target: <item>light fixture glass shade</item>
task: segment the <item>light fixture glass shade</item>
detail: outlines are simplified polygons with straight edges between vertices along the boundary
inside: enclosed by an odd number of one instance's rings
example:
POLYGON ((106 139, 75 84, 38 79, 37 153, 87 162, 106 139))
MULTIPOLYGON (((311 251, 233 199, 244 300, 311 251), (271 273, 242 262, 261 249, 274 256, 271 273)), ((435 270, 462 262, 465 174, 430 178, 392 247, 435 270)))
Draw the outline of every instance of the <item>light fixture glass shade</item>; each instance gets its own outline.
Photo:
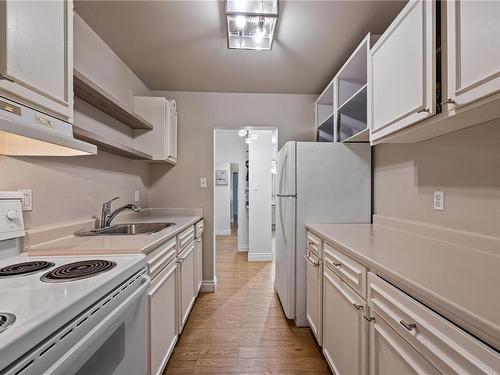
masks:
POLYGON ((226 0, 226 12, 228 32, 228 48, 233 49, 266 50, 271 50, 274 36, 274 32, 278 15, 278 5, 277 0, 256 1, 254 0, 226 0))
POLYGON ((263 15, 278 17, 278 0, 226 0, 226 14, 235 14, 258 15, 263 15))

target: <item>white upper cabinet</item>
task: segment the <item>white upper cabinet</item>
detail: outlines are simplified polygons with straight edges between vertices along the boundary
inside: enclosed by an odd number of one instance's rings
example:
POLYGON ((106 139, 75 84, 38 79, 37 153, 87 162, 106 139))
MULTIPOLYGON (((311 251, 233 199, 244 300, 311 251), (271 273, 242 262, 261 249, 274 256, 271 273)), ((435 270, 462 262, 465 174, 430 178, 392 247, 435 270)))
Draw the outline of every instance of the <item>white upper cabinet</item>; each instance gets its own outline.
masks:
POLYGON ((73 113, 73 4, 71 0, 37 1, 20 1, 8 0, 0 2, 0 76, 0 95, 21 103, 66 121, 72 121, 73 113))
POLYGON ((371 140, 376 139, 436 114, 435 51, 436 47, 435 28, 435 2, 421 0, 409 2, 380 38, 370 51, 371 57, 369 72, 369 99, 368 108, 371 133, 371 140))
POLYGON ((500 1, 462 1, 458 0, 447 3, 448 75, 448 100, 450 104, 450 109, 454 109, 500 91, 500 1))
POLYGON ((153 161, 164 162, 168 162, 175 165, 177 161, 177 112, 172 102, 163 97, 154 97, 136 96, 134 99, 134 112, 146 120, 153 125, 153 130, 148 131, 138 130, 134 130, 134 144, 137 149, 153 156, 153 161))

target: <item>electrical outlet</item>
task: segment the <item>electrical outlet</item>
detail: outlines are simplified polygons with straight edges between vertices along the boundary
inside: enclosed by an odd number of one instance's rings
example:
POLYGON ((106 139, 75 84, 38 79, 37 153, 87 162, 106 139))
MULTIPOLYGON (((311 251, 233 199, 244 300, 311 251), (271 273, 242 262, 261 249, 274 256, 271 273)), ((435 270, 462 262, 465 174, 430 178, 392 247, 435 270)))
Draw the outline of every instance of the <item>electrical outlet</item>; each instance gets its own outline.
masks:
POLYGON ((433 206, 434 210, 443 211, 444 211, 445 197, 445 195, 443 191, 435 191, 434 193, 433 206))
POLYGON ((22 189, 24 190, 19 190, 22 194, 22 200, 21 202, 23 211, 32 211, 33 209, 33 199, 32 190, 26 189, 22 189))
POLYGON ((135 193, 134 198, 135 202, 139 202, 140 200, 140 192, 139 190, 135 190, 135 193))
POLYGON ((202 188, 206 188, 207 186, 207 178, 203 177, 201 178, 200 179, 200 187, 202 188))

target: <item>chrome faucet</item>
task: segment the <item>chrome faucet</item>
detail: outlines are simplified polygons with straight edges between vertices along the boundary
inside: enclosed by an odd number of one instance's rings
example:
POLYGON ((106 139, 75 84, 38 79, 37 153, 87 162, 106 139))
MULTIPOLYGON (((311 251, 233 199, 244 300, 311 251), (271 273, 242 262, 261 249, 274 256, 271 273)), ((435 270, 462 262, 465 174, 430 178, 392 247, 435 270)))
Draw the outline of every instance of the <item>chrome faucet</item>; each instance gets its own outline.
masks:
POLYGON ((121 207, 120 207, 113 211, 111 210, 112 206, 112 202, 120 198, 121 197, 116 197, 106 202, 102 206, 102 211, 101 215, 100 228, 106 228, 110 226, 113 219, 121 212, 127 210, 131 210, 135 212, 140 212, 141 208, 133 204, 127 204, 121 207))

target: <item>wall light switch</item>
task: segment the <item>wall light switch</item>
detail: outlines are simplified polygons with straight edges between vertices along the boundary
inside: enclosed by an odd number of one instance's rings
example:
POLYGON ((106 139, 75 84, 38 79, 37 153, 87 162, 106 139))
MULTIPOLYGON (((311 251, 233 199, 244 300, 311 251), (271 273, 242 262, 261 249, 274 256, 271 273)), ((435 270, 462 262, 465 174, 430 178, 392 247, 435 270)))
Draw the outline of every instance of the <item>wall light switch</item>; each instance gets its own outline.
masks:
POLYGON ((22 190, 18 190, 22 193, 22 203, 21 201, 23 211, 32 211, 33 209, 33 199, 32 190, 26 189, 22 190))
POLYGON ((139 190, 135 190, 135 193, 134 198, 135 202, 139 202, 140 200, 140 192, 139 190))
POLYGON ((202 188, 206 188, 207 186, 207 178, 203 177, 201 178, 200 179, 200 187, 202 188))
POLYGON ((434 193, 433 206, 434 210, 443 211, 444 211, 445 195, 443 191, 435 191, 434 193))

